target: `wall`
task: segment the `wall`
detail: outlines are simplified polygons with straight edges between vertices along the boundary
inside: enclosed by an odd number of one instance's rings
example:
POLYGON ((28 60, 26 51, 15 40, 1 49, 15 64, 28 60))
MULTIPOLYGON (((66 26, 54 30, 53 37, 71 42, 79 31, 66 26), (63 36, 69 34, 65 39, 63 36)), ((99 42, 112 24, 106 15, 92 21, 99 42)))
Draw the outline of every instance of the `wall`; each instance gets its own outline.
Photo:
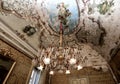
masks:
POLYGON ((88 83, 87 84, 115 84, 114 80, 113 80, 112 76, 109 71, 105 72, 99 71, 97 71, 91 68, 85 68, 79 71, 72 71, 70 75, 61 74, 59 73, 55 74, 52 76, 51 77, 51 83, 49 84, 85 84, 87 83, 78 83, 80 82, 76 83, 75 82, 75 80, 77 80, 81 78, 87 78, 88 83), (71 82, 73 82, 74 80, 74 83, 71 82))
POLYGON ((12 57, 16 62, 16 64, 14 68, 13 69, 13 70, 10 75, 6 83, 7 84, 25 84, 27 78, 31 65, 31 59, 26 56, 14 48, 10 46, 1 40, 0 41, 0 48, 5 48, 9 50, 11 50, 9 51, 13 54, 12 57))

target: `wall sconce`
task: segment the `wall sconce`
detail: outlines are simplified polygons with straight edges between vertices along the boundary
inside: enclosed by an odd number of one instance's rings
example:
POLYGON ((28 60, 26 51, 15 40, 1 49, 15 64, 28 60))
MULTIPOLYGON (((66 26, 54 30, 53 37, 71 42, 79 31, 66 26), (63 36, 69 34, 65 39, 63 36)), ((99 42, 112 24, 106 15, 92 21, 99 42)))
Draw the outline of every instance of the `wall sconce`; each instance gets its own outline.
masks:
POLYGON ((37 28, 33 27, 29 25, 25 26, 25 28, 23 30, 23 32, 27 34, 29 36, 30 36, 36 33, 37 32, 37 28))

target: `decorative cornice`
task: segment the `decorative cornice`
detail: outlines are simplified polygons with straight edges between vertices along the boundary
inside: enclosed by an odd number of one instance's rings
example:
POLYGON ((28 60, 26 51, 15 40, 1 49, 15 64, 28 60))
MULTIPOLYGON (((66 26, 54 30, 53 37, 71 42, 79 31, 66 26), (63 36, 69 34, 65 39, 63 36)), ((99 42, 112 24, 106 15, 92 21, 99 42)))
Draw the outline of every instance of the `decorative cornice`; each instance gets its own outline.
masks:
POLYGON ((27 43, 20 38, 11 30, 10 29, 10 28, 5 25, 1 20, 0 23, 0 30, 4 31, 2 32, 0 32, 0 36, 1 38, 6 40, 7 41, 11 44, 12 44, 16 47, 20 49, 20 51, 22 51, 27 54, 31 57, 33 58, 33 57, 37 56, 37 51, 33 48, 27 43), (4 33, 3 34, 3 32, 4 32, 4 33))

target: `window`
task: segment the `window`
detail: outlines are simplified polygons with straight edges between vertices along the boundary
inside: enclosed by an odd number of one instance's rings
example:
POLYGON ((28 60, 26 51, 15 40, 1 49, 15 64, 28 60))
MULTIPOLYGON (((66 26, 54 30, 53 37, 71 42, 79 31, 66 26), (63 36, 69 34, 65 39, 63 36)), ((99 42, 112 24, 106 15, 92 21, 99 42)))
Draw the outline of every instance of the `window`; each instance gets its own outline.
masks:
POLYGON ((39 69, 34 68, 32 72, 31 77, 29 83, 30 84, 39 84, 40 76, 41 75, 41 71, 37 70, 39 69))

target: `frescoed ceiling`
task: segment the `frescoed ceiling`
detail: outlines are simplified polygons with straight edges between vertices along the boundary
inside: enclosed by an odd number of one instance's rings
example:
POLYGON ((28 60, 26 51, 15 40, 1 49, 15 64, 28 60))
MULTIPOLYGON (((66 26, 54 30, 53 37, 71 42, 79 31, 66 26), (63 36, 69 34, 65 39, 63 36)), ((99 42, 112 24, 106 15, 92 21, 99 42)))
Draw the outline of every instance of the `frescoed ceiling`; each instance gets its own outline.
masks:
POLYGON ((119 46, 120 34, 120 15, 120 5, 119 7, 120 1, 118 0, 54 0, 5 0, 1 0, 1 7, 0 12, 1 10, 0 18, 1 22, 5 24, 20 38, 31 46, 36 50, 37 50, 39 46, 47 47, 50 46, 59 46, 59 32, 61 24, 64 32, 64 36, 63 37, 64 41, 63 45, 66 46, 70 46, 79 45, 83 44, 91 46, 92 48, 96 50, 103 56, 108 60, 110 59, 110 52, 117 46, 119 46))

